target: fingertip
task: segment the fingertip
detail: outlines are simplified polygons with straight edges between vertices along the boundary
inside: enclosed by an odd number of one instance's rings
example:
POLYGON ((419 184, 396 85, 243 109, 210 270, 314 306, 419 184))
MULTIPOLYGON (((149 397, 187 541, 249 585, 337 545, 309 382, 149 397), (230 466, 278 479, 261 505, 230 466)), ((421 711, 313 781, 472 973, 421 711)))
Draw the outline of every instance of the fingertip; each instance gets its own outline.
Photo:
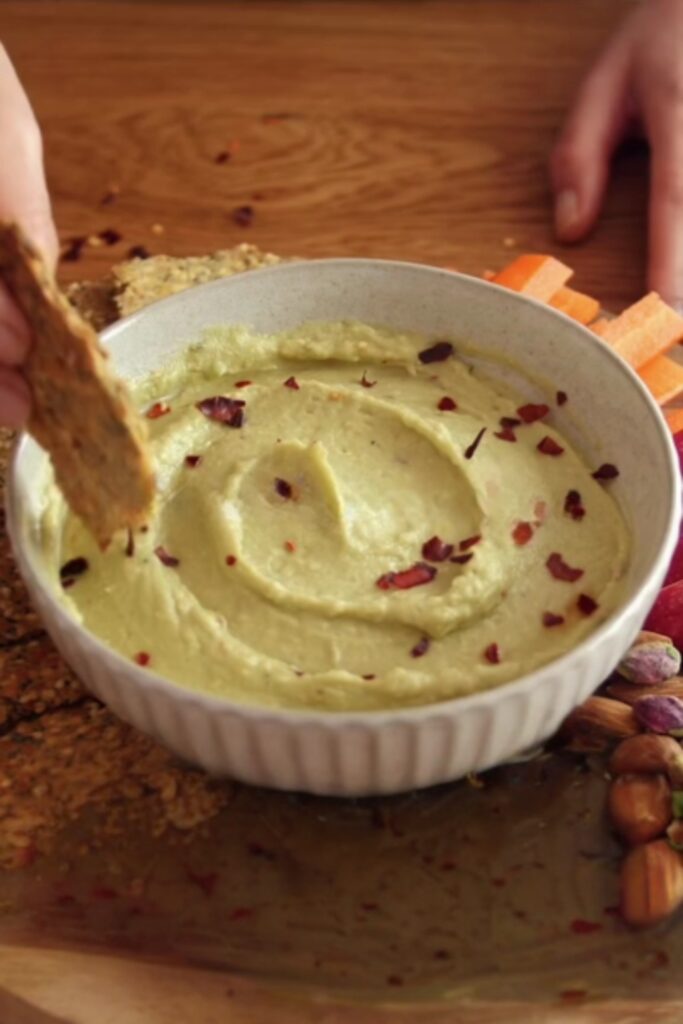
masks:
POLYGON ((10 429, 20 429, 25 426, 30 412, 30 391, 25 381, 18 373, 7 370, 0 373, 0 425, 10 429))
POLYGON ((18 366, 23 362, 30 348, 31 340, 29 327, 23 315, 5 288, 0 283, 0 363, 12 366, 18 366))

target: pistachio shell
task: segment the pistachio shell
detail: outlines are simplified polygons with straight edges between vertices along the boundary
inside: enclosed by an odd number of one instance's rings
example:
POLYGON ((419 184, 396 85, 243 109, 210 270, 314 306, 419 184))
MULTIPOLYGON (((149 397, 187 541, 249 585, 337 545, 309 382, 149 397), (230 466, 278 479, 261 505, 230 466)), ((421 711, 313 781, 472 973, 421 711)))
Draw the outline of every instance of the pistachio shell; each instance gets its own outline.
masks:
POLYGON ((677 675, 681 665, 681 654, 665 636, 655 638, 651 633, 647 638, 641 637, 627 653, 619 665, 617 670, 621 676, 633 683, 640 685, 650 685, 663 682, 677 675))
POLYGON ((633 706, 633 711, 638 722, 646 729, 652 732, 679 737, 683 735, 683 700, 674 696, 648 696, 637 700, 633 706))

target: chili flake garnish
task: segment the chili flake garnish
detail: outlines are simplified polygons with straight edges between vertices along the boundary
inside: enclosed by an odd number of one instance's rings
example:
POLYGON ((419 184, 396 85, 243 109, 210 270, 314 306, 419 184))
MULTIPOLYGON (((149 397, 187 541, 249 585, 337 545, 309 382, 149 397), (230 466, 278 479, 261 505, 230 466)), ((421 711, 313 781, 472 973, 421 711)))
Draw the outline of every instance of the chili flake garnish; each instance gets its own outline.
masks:
POLYGON ((65 588, 72 586, 76 579, 89 569, 89 562, 83 557, 76 557, 66 562, 60 569, 59 573, 62 584, 65 588))
POLYGON ((286 540, 284 543, 284 549, 291 553, 296 552, 296 543, 290 540, 286 540))
POLYGON ((445 542, 435 535, 423 544, 422 549, 422 556, 427 560, 431 562, 443 562, 453 553, 454 545, 445 542))
POLYGON ((482 538, 481 535, 474 535, 467 538, 459 543, 458 548, 460 552, 466 551, 480 542, 482 538))
POLYGON ((605 463, 600 466, 592 475, 595 480, 604 481, 615 479, 619 476, 619 470, 614 464, 605 463))
POLYGON ((376 586, 383 590, 408 589, 431 582, 437 574, 437 570, 432 566, 422 562, 418 562, 408 569, 397 572, 389 572, 380 577, 376 582, 376 586))
POLYGON ((363 387, 368 388, 372 388, 377 384, 377 380, 372 381, 367 378, 366 370, 364 371, 362 376, 359 382, 363 387))
POLYGON ((300 386, 298 382, 294 376, 290 376, 287 380, 284 381, 284 386, 294 390, 299 390, 300 386))
POLYGON ((516 545, 523 546, 530 542, 533 536, 533 527, 531 523, 524 521, 517 523, 512 532, 513 539, 516 545))
POLYGON ((144 245, 135 245, 130 247, 127 253, 127 257, 130 259, 149 259, 151 254, 144 245))
POLYGON ((275 478, 274 485, 275 490, 278 495, 285 499, 290 499, 292 496, 292 484, 281 478, 275 478))
POLYGON ((223 396, 216 396, 204 399, 196 404, 197 409, 207 418, 233 428, 239 428, 243 425, 245 401, 234 399, 223 396))
POLYGON ((500 663, 500 653, 498 644, 492 643, 484 650, 484 658, 491 664, 496 664, 500 663))
POLYGON ((522 424, 522 420, 512 417, 505 416, 500 418, 499 423, 503 429, 514 429, 522 424))
POLYGON ((254 216, 254 211, 252 206, 248 205, 244 205, 234 209, 232 212, 232 218, 235 224, 242 227, 247 227, 252 223, 254 216))
POLYGON ((167 552, 163 546, 159 545, 154 549, 154 553, 163 564, 168 567, 176 567, 180 564, 180 560, 176 557, 167 552))
POLYGON ((231 567, 237 563, 237 559, 235 555, 229 553, 225 559, 226 564, 231 567))
POLYGON ((253 383, 251 380, 240 380, 235 382, 235 387, 239 389, 249 386, 253 383))
POLYGON ((548 557, 546 562, 546 566, 551 574, 555 579, 567 582, 574 582, 581 578, 584 574, 584 570, 577 568, 573 568, 567 564, 559 553, 555 552, 548 557))
POLYGON ((503 440, 507 442, 516 442, 517 438, 513 430, 513 429, 506 427, 497 432, 494 432, 494 436, 499 439, 503 440))
POLYGON ((456 402, 449 396, 443 396, 437 404, 437 408, 442 411, 452 411, 457 410, 458 407, 456 402))
POLYGON ((585 516, 586 511, 582 504, 582 499, 580 493, 576 490, 570 490, 566 496, 564 504, 564 511, 575 520, 580 520, 585 516))
POLYGON ((171 412, 171 407, 161 402, 156 402, 145 413, 146 418, 153 420, 157 419, 171 412))
POLYGON ((202 456, 197 454, 189 454, 185 456, 185 463, 188 467, 193 468, 200 464, 202 460, 202 456))
POLYGON ((588 595, 581 593, 577 600, 577 606, 579 610, 583 615, 588 616, 592 615, 596 611, 599 606, 597 601, 588 595))
POLYGON ((556 394, 556 401, 558 406, 563 406, 568 400, 568 395, 563 391, 559 390, 556 394))
POLYGON ((545 455, 554 456, 559 456, 564 453, 564 448, 557 443, 554 439, 547 435, 538 443, 537 447, 538 451, 545 455))
POLYGON ((361 676, 361 678, 368 681, 373 680, 376 678, 376 674, 365 674, 361 676))
POLYGON ((485 433, 487 428, 483 427, 478 433, 472 443, 465 449, 464 458, 469 460, 473 457, 485 433))
POLYGON ((436 342, 433 346, 419 352, 418 357, 421 363, 427 364, 444 361, 452 355, 454 350, 452 343, 445 341, 436 342))
POLYGON ((136 653, 133 660, 139 665, 143 667, 147 666, 150 662, 152 656, 147 652, 141 651, 136 653))
POLYGON ((451 563, 460 564, 465 564, 471 560, 474 556, 474 552, 467 552, 467 553, 455 556, 454 556, 449 559, 451 563))
POLYGON ((125 549, 125 555, 128 557, 133 557, 135 552, 135 545, 133 532, 130 526, 127 531, 127 543, 125 549))
POLYGON ((549 407, 545 404, 538 404, 528 403, 518 408, 517 413, 521 420, 526 424, 530 424, 544 418, 550 412, 549 407))
POLYGON ((542 618, 543 626, 549 628, 564 624, 565 620, 563 616, 550 612, 544 612, 542 618))
POLYGON ((121 233, 112 228, 102 230, 98 234, 98 236, 108 247, 118 243, 122 237, 121 233))
POLYGON ((431 642, 429 637, 423 636, 413 648, 412 648, 410 653, 413 658, 418 658, 427 653, 431 642))

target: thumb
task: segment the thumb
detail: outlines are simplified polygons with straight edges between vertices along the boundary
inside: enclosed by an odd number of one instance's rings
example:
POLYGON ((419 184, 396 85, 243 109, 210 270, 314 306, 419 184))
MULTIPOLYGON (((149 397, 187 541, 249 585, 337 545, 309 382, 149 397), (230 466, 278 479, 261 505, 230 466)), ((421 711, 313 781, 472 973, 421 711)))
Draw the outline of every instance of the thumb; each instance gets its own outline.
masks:
POLYGON ((555 232, 561 241, 572 242, 581 239, 595 223, 604 197, 612 154, 625 132, 628 121, 628 77, 630 66, 630 34, 624 29, 599 58, 585 79, 568 115, 551 157, 551 176, 555 200, 555 232))

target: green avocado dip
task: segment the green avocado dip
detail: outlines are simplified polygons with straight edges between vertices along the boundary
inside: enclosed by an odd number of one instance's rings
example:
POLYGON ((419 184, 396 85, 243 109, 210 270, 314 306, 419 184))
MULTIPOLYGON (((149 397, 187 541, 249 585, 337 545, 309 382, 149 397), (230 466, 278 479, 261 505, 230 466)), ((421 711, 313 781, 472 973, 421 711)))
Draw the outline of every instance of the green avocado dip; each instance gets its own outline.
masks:
POLYGON ((278 335, 256 335, 243 328, 215 329, 168 367, 134 387, 134 396, 148 416, 158 489, 157 507, 146 529, 100 550, 51 484, 42 521, 44 548, 61 598, 82 625, 123 655, 185 687, 256 706, 343 711, 423 705, 488 689, 529 672, 570 650, 616 608, 629 555, 629 535, 606 481, 598 479, 554 426, 555 408, 529 404, 494 385, 459 359, 452 343, 355 323, 312 324, 278 335))

